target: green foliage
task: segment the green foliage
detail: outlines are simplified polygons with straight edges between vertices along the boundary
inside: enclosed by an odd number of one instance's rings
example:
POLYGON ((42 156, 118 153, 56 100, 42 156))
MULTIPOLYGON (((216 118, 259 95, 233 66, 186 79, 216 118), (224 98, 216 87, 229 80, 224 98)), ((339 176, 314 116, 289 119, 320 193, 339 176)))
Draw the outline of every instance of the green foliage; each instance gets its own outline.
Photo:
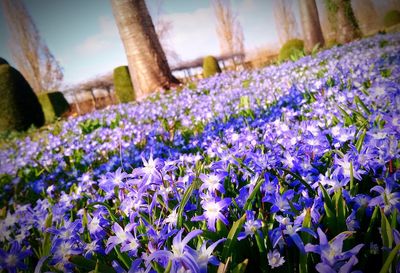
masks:
POLYGON ((70 107, 62 92, 56 91, 54 92, 50 92, 39 94, 38 97, 39 101, 42 106, 42 107, 44 114, 46 123, 51 123, 53 122, 67 112, 70 108, 70 107))
POLYGON ((11 130, 23 131, 28 129, 32 125, 39 127, 44 124, 44 115, 40 104, 37 97, 32 89, 21 73, 9 65, 4 64, 0 66, 0 131, 13 131, 11 130))
POLYGON ((219 66, 218 62, 216 58, 212 56, 206 56, 203 60, 203 76, 206 78, 210 77, 216 74, 217 73, 221 73, 221 70, 219 66))
POLYGON ((282 46, 282 47, 280 50, 278 59, 281 61, 287 60, 291 58, 291 56, 297 56, 299 55, 299 51, 302 52, 303 52, 304 48, 304 41, 299 39, 293 39, 288 41, 282 46))
POLYGON ((398 10, 391 10, 387 12, 384 17, 384 26, 388 28, 389 27, 393 26, 400 23, 400 11, 398 10))
POLYGON ((7 66, 9 64, 5 59, 0 57, 0 65, 6 64, 7 66))
POLYGON ((114 69, 113 77, 114 79, 114 85, 115 93, 120 103, 125 103, 136 100, 135 99, 135 94, 132 82, 131 81, 130 74, 128 68, 128 66, 121 66, 114 69))

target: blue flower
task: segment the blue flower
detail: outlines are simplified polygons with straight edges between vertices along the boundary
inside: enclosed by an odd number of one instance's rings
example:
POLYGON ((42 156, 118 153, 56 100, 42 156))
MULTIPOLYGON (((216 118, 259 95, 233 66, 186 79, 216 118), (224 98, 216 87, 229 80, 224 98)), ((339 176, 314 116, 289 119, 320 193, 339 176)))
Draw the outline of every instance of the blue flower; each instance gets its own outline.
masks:
POLYGON ((267 255, 268 261, 268 263, 271 267, 272 268, 280 267, 285 262, 284 258, 280 256, 280 254, 278 250, 274 249, 273 251, 269 251, 267 255))
POLYGON ((0 269, 4 269, 8 271, 10 273, 17 273, 18 269, 24 270, 28 268, 26 264, 24 264, 24 259, 32 254, 32 251, 28 249, 29 250, 22 250, 21 246, 15 241, 14 240, 11 244, 11 248, 7 251, 3 249, 0 249, 0 269))
POLYGON ((116 246, 121 244, 121 252, 128 251, 132 254, 130 255, 135 255, 139 246, 139 242, 137 239, 131 232, 134 226, 133 224, 128 224, 123 230, 122 228, 118 223, 113 223, 115 224, 111 227, 116 236, 112 236, 107 240, 107 244, 105 252, 107 254, 116 246))
POLYGON ((195 256, 193 255, 194 251, 187 245, 189 241, 201 234, 203 232, 200 230, 194 230, 189 233, 182 239, 182 234, 184 230, 182 228, 173 239, 171 251, 165 250, 158 250, 149 255, 146 259, 146 265, 148 269, 151 261, 160 259, 166 261, 166 263, 171 262, 171 272, 176 272, 179 268, 183 267, 190 270, 190 272, 201 272, 195 256))
POLYGON ((342 251, 343 245, 343 241, 350 236, 353 232, 347 231, 339 234, 330 241, 328 242, 327 238, 324 232, 319 228, 317 230, 319 238, 319 245, 306 244, 305 248, 306 252, 312 252, 320 255, 322 263, 318 263, 317 267, 324 268, 327 266, 337 269, 339 267, 344 264, 344 261, 349 259, 357 254, 364 245, 365 244, 359 244, 349 250, 344 252, 342 251))
POLYGON ((200 179, 203 183, 200 188, 200 190, 206 189, 211 192, 214 192, 218 190, 219 192, 224 193, 225 193, 225 190, 223 186, 220 182, 225 178, 227 174, 225 173, 219 173, 215 174, 211 173, 213 174, 200 174, 199 177, 200 179))
POLYGON ((370 191, 374 191, 380 194, 380 195, 371 199, 369 203, 369 206, 374 206, 378 205, 384 209, 384 213, 387 214, 393 210, 396 207, 400 209, 400 192, 394 192, 393 190, 397 187, 398 187, 394 181, 387 179, 386 184, 386 189, 381 186, 374 186, 370 191))
POLYGON ((194 221, 198 221, 207 220, 207 227, 212 231, 216 231, 216 221, 219 220, 223 222, 223 223, 227 225, 229 224, 229 222, 226 217, 222 214, 222 210, 230 205, 231 201, 231 199, 229 198, 225 198, 217 202, 218 199, 213 199, 205 201, 202 204, 204 211, 203 215, 193 217, 192 220, 194 221))
POLYGON ((244 225, 244 227, 245 231, 238 234, 238 240, 241 240, 245 238, 250 235, 252 237, 256 231, 257 232, 262 226, 262 223, 260 219, 255 219, 255 212, 251 211, 246 211, 246 221, 244 225))

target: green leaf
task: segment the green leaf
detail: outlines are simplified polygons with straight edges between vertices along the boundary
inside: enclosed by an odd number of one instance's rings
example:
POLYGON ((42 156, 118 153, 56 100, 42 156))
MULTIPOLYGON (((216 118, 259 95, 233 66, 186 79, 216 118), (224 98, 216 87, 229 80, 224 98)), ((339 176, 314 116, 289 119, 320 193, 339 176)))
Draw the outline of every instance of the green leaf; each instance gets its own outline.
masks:
POLYGON ((83 272, 88 272, 96 269, 97 266, 97 272, 106 273, 110 272, 115 272, 114 269, 106 264, 102 263, 99 260, 95 261, 87 259, 82 256, 72 256, 71 258, 71 262, 75 265, 83 272))
POLYGON ((252 206, 252 203, 255 197, 259 191, 260 188, 264 181, 264 178, 259 178, 259 180, 256 184, 253 190, 246 201, 246 202, 244 206, 244 210, 250 210, 252 206))
POLYGON ((318 42, 312 49, 311 54, 313 57, 315 56, 319 49, 320 45, 318 42))
MULTIPOLYGON (((50 254, 51 246, 51 235, 49 232, 45 231, 44 232, 44 236, 41 247, 39 251, 40 257, 37 258, 40 258, 46 256, 47 256, 50 254)), ((45 221, 45 227, 48 228, 52 226, 52 212, 51 214, 50 212, 45 221)))
POLYGON ((225 263, 220 262, 219 266, 218 267, 217 273, 226 273, 228 271, 229 265, 231 258, 232 257, 228 257, 225 263))
POLYGON ((347 211, 347 206, 342 194, 342 190, 340 188, 335 194, 334 198, 335 200, 336 221, 336 226, 337 224, 338 230, 335 232, 341 232, 346 230, 347 229, 346 225, 347 211))
POLYGON ((337 106, 340 111, 342 115, 344 120, 344 124, 346 127, 352 124, 353 123, 352 120, 351 116, 341 107, 339 106, 337 106))
POLYGON ((393 236, 393 232, 390 224, 385 214, 384 213, 383 209, 381 209, 381 234, 382 238, 383 246, 390 248, 391 248, 394 240, 393 236))
POLYGON ((236 244, 237 237, 241 229, 245 222, 246 217, 245 213, 241 218, 234 222, 228 234, 227 239, 224 244, 223 249, 222 256, 222 260, 225 261, 228 257, 234 250, 235 242, 236 244))
POLYGON ((365 138, 366 132, 367 130, 364 128, 361 134, 357 140, 355 144, 355 148, 356 147, 358 152, 360 152, 365 138))
POLYGON ((324 200, 324 205, 325 203, 330 210, 334 210, 334 205, 333 205, 331 197, 329 195, 326 190, 320 182, 319 185, 322 192, 324 200))
POLYGON ((384 264, 381 269, 379 273, 385 273, 389 271, 391 265, 397 254, 400 250, 400 244, 397 244, 395 248, 392 249, 392 250, 385 261, 384 264))
POLYGON ((254 234, 256 240, 257 246, 259 250, 260 258, 260 268, 262 272, 265 272, 267 269, 267 261, 266 250, 264 242, 264 240, 257 231, 254 234))
POLYGON ((187 203, 192 195, 192 192, 199 187, 200 183, 199 179, 196 177, 192 184, 190 185, 184 194, 179 206, 177 213, 177 227, 180 228, 182 227, 183 223, 183 215, 184 209, 187 203))
POLYGON ((360 105, 360 106, 369 116, 371 113, 371 112, 362 101, 358 96, 355 96, 354 101, 355 99, 356 104, 360 105))
POLYGON ((372 235, 371 233, 375 230, 374 227, 375 224, 378 220, 379 210, 379 206, 376 206, 371 217, 371 218, 366 234, 365 239, 366 237, 366 241, 370 241, 370 239, 372 235))
POLYGON ((351 196, 355 196, 355 192, 356 188, 355 190, 354 179, 354 174, 353 165, 351 161, 350 163, 350 184, 349 182, 350 186, 350 192, 351 196))
POLYGON ((397 225, 397 216, 398 210, 396 209, 395 208, 391 214, 391 227, 392 229, 396 229, 397 225))
MULTIPOLYGON (((305 254, 300 253, 299 262, 299 272, 302 273, 307 273, 309 272, 308 265, 308 258, 309 254, 307 253, 303 253, 305 254)), ((302 227, 307 228, 311 228, 311 215, 310 208, 307 208, 305 218, 304 216, 302 227)), ((302 241, 304 242, 304 246, 305 245, 311 241, 311 235, 305 232, 304 231, 301 235, 302 241)))
POLYGON ((248 263, 248 259, 245 259, 245 260, 237 265, 232 271, 232 273, 244 273, 246 270, 248 263))

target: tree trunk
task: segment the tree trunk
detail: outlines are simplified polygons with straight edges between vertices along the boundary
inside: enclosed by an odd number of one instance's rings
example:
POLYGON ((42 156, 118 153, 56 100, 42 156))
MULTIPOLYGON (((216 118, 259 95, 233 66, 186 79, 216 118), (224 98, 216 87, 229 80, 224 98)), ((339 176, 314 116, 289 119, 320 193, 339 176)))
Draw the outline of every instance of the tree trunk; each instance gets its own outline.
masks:
POLYGON ((306 51, 310 52, 316 44, 323 46, 324 44, 324 39, 320 23, 317 6, 315 0, 299 0, 300 12, 303 31, 304 43, 306 51))
POLYGON ((128 61, 128 65, 136 96, 139 100, 151 93, 163 89, 167 89, 172 85, 180 83, 172 74, 170 69, 164 52, 159 41, 153 24, 144 0, 111 0, 113 12, 126 53, 128 61))
POLYGON ((336 16, 337 24, 337 29, 336 38, 337 42, 342 44, 347 43, 357 38, 361 37, 361 32, 354 14, 351 4, 351 0, 335 0, 337 7, 337 18, 336 16))

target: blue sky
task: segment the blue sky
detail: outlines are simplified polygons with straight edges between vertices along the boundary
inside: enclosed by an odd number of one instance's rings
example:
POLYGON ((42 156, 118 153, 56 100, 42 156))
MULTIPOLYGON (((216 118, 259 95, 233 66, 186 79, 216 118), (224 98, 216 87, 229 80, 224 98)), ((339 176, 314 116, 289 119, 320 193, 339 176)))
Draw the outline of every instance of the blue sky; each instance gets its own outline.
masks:
MULTIPOLYGON (((79 82, 110 71, 115 67, 127 63, 124 50, 115 24, 109 0, 23 0, 27 7, 41 35, 54 55, 60 62, 64 70, 65 83, 70 84, 79 82)), ((214 16, 209 0, 186 1, 182 0, 164 0, 162 6, 162 16, 171 21, 173 26, 169 40, 170 47, 174 49, 179 56, 181 60, 189 60, 208 54, 219 54, 219 46, 216 34, 214 16)), ((244 31, 246 49, 257 48, 277 41, 272 10, 272 0, 233 0, 233 9, 237 12, 244 31)), ((2 11, 0 17, 0 56, 4 57, 12 64, 8 46, 8 35, 2 11)), ((155 11, 158 0, 146 0, 150 10, 155 11)))
MULTIPOLYGON (((114 21, 110 0, 23 0, 35 23, 41 35, 54 55, 60 62, 64 70, 64 79, 66 84, 74 84, 110 71, 117 66, 127 64, 124 50, 114 21)), ((171 21, 173 27, 168 42, 170 47, 179 55, 180 59, 184 61, 210 54, 219 55, 219 46, 215 28, 215 20, 210 0, 164 0, 162 6, 162 16, 167 20, 171 21)), ((272 5, 272 0, 232 0, 234 10, 238 15, 239 20, 242 25, 245 38, 245 49, 250 50, 269 46, 279 43, 275 27, 272 5)), ((7 44, 8 38, 6 26, 2 12, 0 12, 0 55, 13 64, 7 44)), ((146 0, 149 8, 154 15, 155 8, 160 0, 146 0)), ((296 12, 296 6, 292 9, 296 12)))

